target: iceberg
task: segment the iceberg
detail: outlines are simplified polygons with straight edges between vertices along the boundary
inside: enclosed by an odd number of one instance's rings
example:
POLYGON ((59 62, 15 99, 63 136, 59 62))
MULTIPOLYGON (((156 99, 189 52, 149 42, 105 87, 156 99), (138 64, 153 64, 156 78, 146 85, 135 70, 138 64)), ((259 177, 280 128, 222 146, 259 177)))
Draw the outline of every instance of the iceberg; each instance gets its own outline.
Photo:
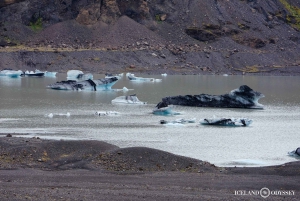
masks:
POLYGON ((226 126, 249 126, 253 121, 251 119, 245 118, 220 118, 215 117, 211 118, 207 118, 200 120, 200 124, 205 125, 209 125, 226 126))
POLYGON ((119 79, 121 79, 123 77, 123 73, 115 75, 108 73, 106 73, 105 76, 105 78, 110 78, 115 77, 119 79))
POLYGON ((209 95, 205 94, 195 95, 190 95, 166 97, 162 99, 162 101, 158 103, 156 107, 159 108, 165 107, 169 105, 180 105, 184 106, 203 107, 209 107, 232 108, 238 108, 259 109, 263 109, 263 105, 259 104, 257 101, 265 96, 261 93, 255 91, 246 85, 242 85, 237 89, 232 90, 229 94, 219 95, 209 95))
POLYGON ((138 99, 136 95, 137 94, 133 94, 133 95, 124 96, 120 96, 116 98, 111 101, 113 105, 114 104, 122 104, 137 105, 143 105, 147 104, 147 102, 143 102, 138 99))
POLYGON ((180 119, 179 119, 172 121, 161 120, 160 123, 161 124, 180 124, 195 123, 196 121, 196 119, 195 118, 187 119, 182 118, 180 119))
POLYGON ((149 78, 137 77, 133 74, 131 73, 127 73, 126 75, 129 80, 132 81, 148 82, 158 82, 162 80, 162 79, 149 78))
POLYGON ((300 156, 300 147, 297 148, 297 149, 290 152, 288 152, 289 157, 290 156, 299 158, 300 156))
POLYGON ((158 108, 156 107, 152 112, 152 114, 157 115, 167 116, 172 115, 178 115, 181 113, 173 111, 173 106, 168 106, 166 107, 158 108))
POLYGON ((30 77, 42 77, 46 74, 43 72, 38 70, 32 71, 27 71, 29 70, 25 71, 23 75, 30 77))
POLYGON ((118 115, 121 113, 114 111, 99 111, 95 112, 95 115, 100 116, 113 116, 118 115))
POLYGON ((47 77, 56 77, 57 72, 52 71, 54 72, 45 71, 41 71, 36 69, 35 71, 36 73, 41 72, 39 73, 44 73, 44 76, 47 77))
POLYGON ((55 116, 63 116, 70 117, 71 115, 68 111, 66 114, 62 113, 54 114, 53 113, 45 114, 45 117, 52 118, 55 116))
POLYGON ((112 78, 103 78, 95 80, 90 80, 92 79, 81 81, 69 80, 65 81, 57 82, 53 84, 48 85, 47 88, 49 88, 57 90, 83 90, 90 91, 107 90, 111 90, 111 88, 118 80, 118 79, 114 77, 112 78))
POLYGON ((70 80, 76 79, 77 80, 84 80, 93 79, 93 75, 90 73, 84 74, 82 71, 78 70, 69 70, 67 73, 67 79, 70 80))
POLYGON ((45 72, 45 77, 56 77, 57 72, 51 72, 45 71, 44 74, 45 72))
POLYGON ((0 71, 0 76, 7 76, 13 78, 15 78, 21 76, 23 73, 24 72, 20 70, 4 69, 0 71))

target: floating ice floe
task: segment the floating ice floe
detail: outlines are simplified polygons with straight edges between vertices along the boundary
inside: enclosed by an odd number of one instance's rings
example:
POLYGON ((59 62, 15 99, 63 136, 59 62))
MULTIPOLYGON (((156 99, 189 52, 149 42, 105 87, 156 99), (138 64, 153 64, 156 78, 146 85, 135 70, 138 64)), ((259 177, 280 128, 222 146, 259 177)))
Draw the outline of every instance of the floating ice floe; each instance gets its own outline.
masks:
MULTIPOLYGON (((52 71, 54 72, 44 71, 44 76, 47 77, 56 77, 57 72, 52 71)), ((36 71, 38 71, 37 69, 36 71)), ((42 72, 41 70, 40 72, 42 72)))
POLYGON ((111 90, 111 87, 119 80, 115 77, 111 78, 103 78, 95 80, 90 80, 92 79, 82 81, 78 81, 72 80, 57 82, 53 84, 48 85, 47 88, 49 88, 57 90, 84 90, 88 91, 111 90))
POLYGON ((82 71, 78 70, 69 70, 67 73, 67 79, 70 80, 76 79, 77 80, 84 80, 93 79, 93 75, 90 73, 84 74, 82 71))
POLYGON ((125 92, 129 91, 129 89, 125 87, 123 87, 123 91, 125 92))
POLYGON ((161 74, 161 76, 168 76, 166 75, 168 74, 165 73, 161 74))
POLYGON ((95 115, 100 116, 113 116, 118 115, 121 113, 114 111, 99 111, 95 112, 95 115))
POLYGON ((287 153, 289 154, 287 155, 294 157, 300 158, 300 147, 297 148, 297 149, 287 153))
POLYGON ((51 72, 45 71, 45 77, 56 77, 57 72, 51 72))
POLYGON ((127 73, 126 75, 129 80, 131 81, 135 81, 148 82, 159 82, 163 80, 161 79, 149 78, 137 77, 133 74, 131 73, 127 73))
POLYGON ((179 119, 172 121, 161 120, 160 123, 161 124, 180 124, 195 123, 196 121, 196 119, 194 118, 190 119, 186 119, 180 118, 182 119, 179 119))
POLYGON ((159 108, 156 107, 152 112, 155 116, 156 115, 168 116, 171 115, 178 115, 181 113, 173 111, 173 107, 171 104, 170 106, 159 108))
POLYGON ((4 69, 0 71, 0 76, 5 76, 13 78, 20 77, 23 73, 24 72, 20 70, 4 69))
POLYGON ((135 105, 146 105, 147 103, 148 102, 143 102, 138 99, 136 95, 137 94, 133 94, 133 95, 124 96, 120 96, 116 98, 111 101, 113 105, 114 104, 120 104, 135 105))
POLYGON ((123 91, 125 93, 129 91, 133 90, 135 89, 129 89, 126 87, 121 88, 123 89, 111 89, 114 91, 123 91))
POLYGON ((123 77, 123 73, 114 75, 109 73, 106 73, 105 76, 105 78, 109 78, 116 77, 117 79, 121 79, 123 77))
POLYGON ((226 126, 249 126, 253 121, 251 119, 245 118, 220 118, 215 117, 211 118, 207 118, 200 120, 200 124, 205 125, 209 125, 226 126))
POLYGON ((262 93, 255 91, 246 85, 242 85, 237 89, 232 90, 230 93, 222 95, 210 95, 206 94, 194 95, 187 95, 171 96, 163 98, 162 101, 157 104, 158 108, 164 107, 170 105, 179 105, 186 106, 200 107, 204 107, 235 108, 240 108, 259 109, 263 109, 263 105, 259 104, 258 101, 259 99, 265 97, 262 93))
POLYGON ((68 111, 67 113, 63 114, 65 113, 50 113, 45 115, 45 117, 52 118, 55 116, 63 116, 70 117, 71 115, 68 111))
POLYGON ((32 77, 44 77, 45 74, 46 73, 38 70, 32 71, 27 71, 29 70, 25 71, 23 75, 25 76, 32 77))

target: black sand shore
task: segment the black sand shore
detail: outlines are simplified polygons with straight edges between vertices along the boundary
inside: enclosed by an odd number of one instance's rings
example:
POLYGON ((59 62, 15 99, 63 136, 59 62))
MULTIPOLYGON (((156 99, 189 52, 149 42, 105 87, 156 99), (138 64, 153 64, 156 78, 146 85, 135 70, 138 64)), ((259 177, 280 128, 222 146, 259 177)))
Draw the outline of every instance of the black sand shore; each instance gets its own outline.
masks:
POLYGON ((271 194, 265 199, 274 200, 299 200, 300 161, 277 166, 248 168, 235 167, 229 168, 217 167, 207 162, 180 156, 158 150, 143 147, 121 148, 100 141, 53 141, 34 138, 0 137, 0 200, 262 200, 260 193, 261 188, 268 188, 271 194))

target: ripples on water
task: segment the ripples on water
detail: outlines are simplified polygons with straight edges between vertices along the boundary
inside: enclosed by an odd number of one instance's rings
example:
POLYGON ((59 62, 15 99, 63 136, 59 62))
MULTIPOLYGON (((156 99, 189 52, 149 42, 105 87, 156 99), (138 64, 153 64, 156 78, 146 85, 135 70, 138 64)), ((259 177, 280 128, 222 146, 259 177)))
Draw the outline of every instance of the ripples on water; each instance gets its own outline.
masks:
MULTIPOLYGON (((299 115, 299 77, 293 77, 209 76, 154 76, 163 82, 153 83, 142 83, 130 82, 124 76, 113 88, 121 90, 124 86, 134 91, 125 92, 121 91, 90 92, 58 91, 46 89, 47 85, 58 81, 65 80, 65 74, 60 74, 55 78, 27 78, 9 79, 0 77, 0 111, 0 133, 15 133, 19 136, 26 137, 38 136, 42 138, 53 139, 69 139, 73 140, 82 139, 101 140, 121 147, 142 146, 154 148, 186 156, 208 161, 219 166, 259 166, 279 164, 296 160, 287 156, 287 152, 300 146, 297 140, 300 128, 299 115), (166 117, 152 115, 151 111, 163 97, 168 96, 205 93, 219 95, 227 93, 243 84, 248 85, 253 89, 262 93, 266 96, 259 101, 265 106, 264 110, 233 109, 223 108, 199 108, 176 106, 173 110, 180 111, 182 115, 166 117), (253 119, 253 123, 248 127, 225 127, 203 126, 198 123, 200 119, 212 117, 214 115, 221 117, 244 117, 253 119), (148 103, 148 105, 125 106, 121 105, 112 105, 111 100, 118 96, 133 94, 136 93, 139 99, 148 103), (174 126, 161 125, 159 121, 163 119, 171 121, 179 118, 196 118, 196 123, 174 126), (111 116, 97 116, 93 114, 97 111, 118 111, 121 115, 111 116), (71 115, 69 117, 56 115, 55 114, 66 114, 68 111, 71 115), (53 118, 45 117, 50 113, 54 113, 53 118)), ((95 78, 105 77, 103 75, 96 75, 95 78)))

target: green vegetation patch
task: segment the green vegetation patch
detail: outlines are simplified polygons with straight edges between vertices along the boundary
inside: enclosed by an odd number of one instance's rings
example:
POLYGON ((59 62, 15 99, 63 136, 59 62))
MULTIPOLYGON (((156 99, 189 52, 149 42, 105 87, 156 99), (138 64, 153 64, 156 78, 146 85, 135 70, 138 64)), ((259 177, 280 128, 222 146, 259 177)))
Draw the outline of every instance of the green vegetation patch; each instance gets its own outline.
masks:
POLYGON ((298 6, 293 6, 290 4, 285 0, 279 0, 289 12, 291 14, 286 17, 287 22, 293 26, 295 28, 299 30, 300 30, 300 8, 296 7, 298 6))
POLYGON ((30 22, 29 27, 34 31, 39 31, 43 29, 43 27, 42 18, 40 17, 34 22, 30 22))

